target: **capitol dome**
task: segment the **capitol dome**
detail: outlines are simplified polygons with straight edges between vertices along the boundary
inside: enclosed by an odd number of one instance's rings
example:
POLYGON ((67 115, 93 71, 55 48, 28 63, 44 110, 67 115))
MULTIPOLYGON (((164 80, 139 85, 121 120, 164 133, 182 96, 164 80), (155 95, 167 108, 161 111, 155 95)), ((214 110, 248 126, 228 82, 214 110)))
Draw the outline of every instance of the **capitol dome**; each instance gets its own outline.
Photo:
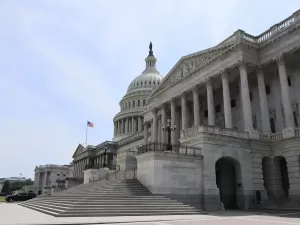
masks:
POLYGON ((152 48, 152 44, 150 42, 150 49, 149 54, 145 60, 146 62, 146 68, 142 73, 142 74, 135 78, 130 84, 127 90, 127 93, 134 91, 151 90, 159 86, 163 78, 157 70, 156 67, 156 59, 153 54, 152 48))

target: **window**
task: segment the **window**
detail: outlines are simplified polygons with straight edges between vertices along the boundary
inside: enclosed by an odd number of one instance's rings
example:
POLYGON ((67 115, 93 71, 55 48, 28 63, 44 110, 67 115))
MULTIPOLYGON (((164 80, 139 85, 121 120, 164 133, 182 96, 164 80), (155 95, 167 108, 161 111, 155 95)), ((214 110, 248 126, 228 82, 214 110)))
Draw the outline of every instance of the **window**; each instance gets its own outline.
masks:
POLYGON ((66 174, 63 174, 63 176, 66 176, 66 174))
POLYGON ((208 110, 205 110, 204 113, 204 117, 207 118, 208 116, 208 110))
POLYGON ((57 174, 57 176, 60 176, 60 174, 57 174))
POLYGON ((149 81, 149 84, 151 84, 151 81, 149 81))
POLYGON ((216 113, 221 112, 221 105, 219 104, 215 106, 215 109, 216 113))
POLYGON ((131 102, 129 102, 128 107, 129 110, 131 107, 131 102))
POLYGON ((143 99, 143 106, 145 106, 146 102, 145 103, 145 99, 143 99))
POLYGON ((137 105, 138 103, 138 107, 140 107, 140 101, 139 99, 137 105))
POLYGON ((125 111, 127 108, 127 103, 125 103, 125 111))
POLYGON ((133 102, 133 108, 135 108, 135 99, 133 102))
POLYGON ((291 77, 289 75, 287 79, 288 79, 288 85, 291 86, 291 77))
POLYGON ((235 99, 232 99, 231 102, 231 108, 236 107, 236 103, 235 99))
POLYGON ((266 94, 268 94, 266 95, 270 94, 271 90, 270 92, 270 86, 269 85, 265 85, 266 94))
POLYGON ((297 114, 296 112, 293 112, 294 122, 296 127, 298 127, 298 123, 297 114))
POLYGON ((270 120, 271 132, 274 133, 276 132, 274 119, 272 117, 270 120))

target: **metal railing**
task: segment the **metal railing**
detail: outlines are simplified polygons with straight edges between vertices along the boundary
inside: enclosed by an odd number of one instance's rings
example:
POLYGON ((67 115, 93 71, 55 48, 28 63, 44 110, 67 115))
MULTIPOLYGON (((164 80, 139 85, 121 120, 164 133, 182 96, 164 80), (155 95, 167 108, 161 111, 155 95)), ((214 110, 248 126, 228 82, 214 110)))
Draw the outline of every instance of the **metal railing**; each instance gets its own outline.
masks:
POLYGON ((167 143, 157 142, 155 142, 144 145, 138 148, 137 156, 143 154, 147 152, 170 152, 175 154, 186 155, 199 156, 201 153, 201 147, 190 146, 179 144, 174 144, 174 145, 167 143))

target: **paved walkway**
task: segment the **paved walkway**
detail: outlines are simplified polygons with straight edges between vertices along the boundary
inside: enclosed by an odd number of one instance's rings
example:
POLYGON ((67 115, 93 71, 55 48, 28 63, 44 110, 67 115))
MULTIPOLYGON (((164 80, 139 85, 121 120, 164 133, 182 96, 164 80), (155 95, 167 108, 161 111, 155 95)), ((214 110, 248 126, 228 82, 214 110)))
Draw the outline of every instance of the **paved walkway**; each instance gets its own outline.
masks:
POLYGON ((24 224, 28 225, 43 224, 97 224, 110 223, 111 225, 121 223, 125 223, 129 225, 197 225, 238 225, 286 225, 300 225, 300 212, 290 211, 266 211, 254 212, 230 211, 208 214, 210 215, 192 215, 158 216, 144 216, 122 217, 80 217, 72 218, 54 217, 20 206, 15 203, 6 203, 4 204, 0 204, 0 225, 6 225, 15 224, 19 225, 24 224))

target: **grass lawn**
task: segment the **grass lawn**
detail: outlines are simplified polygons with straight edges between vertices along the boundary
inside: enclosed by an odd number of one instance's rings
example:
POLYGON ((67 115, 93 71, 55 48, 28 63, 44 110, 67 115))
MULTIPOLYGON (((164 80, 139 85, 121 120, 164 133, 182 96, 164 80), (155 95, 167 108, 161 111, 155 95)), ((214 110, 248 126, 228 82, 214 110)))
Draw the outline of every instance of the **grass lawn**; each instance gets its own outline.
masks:
POLYGON ((5 202, 5 196, 0 196, 0 202, 5 202))

